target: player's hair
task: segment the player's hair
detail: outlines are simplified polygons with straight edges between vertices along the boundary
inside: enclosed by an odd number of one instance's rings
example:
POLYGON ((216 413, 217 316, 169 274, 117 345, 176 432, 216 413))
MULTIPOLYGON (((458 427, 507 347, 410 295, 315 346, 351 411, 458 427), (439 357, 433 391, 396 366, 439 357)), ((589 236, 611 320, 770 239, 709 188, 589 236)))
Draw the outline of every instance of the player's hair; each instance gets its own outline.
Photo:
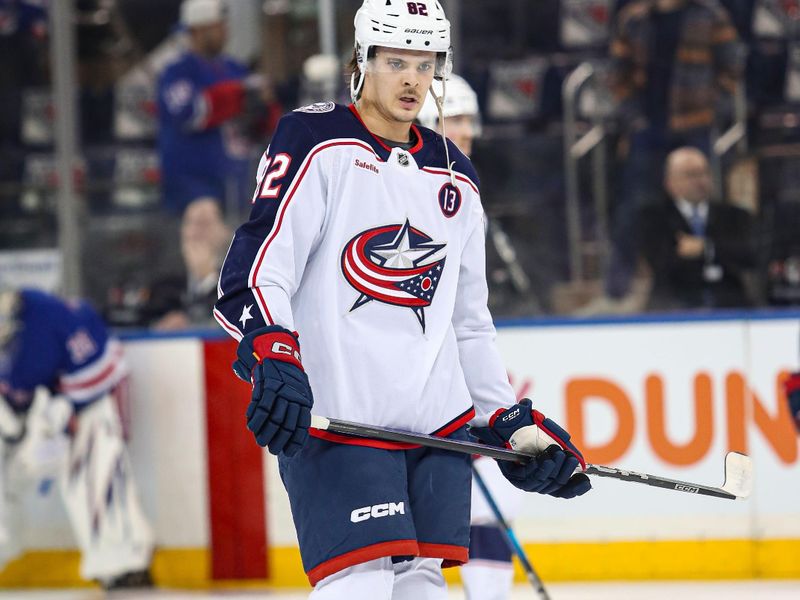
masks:
POLYGON ((360 75, 360 69, 358 65, 358 60, 355 48, 350 59, 346 65, 344 74, 346 83, 349 84, 350 81, 353 74, 357 79, 360 75))

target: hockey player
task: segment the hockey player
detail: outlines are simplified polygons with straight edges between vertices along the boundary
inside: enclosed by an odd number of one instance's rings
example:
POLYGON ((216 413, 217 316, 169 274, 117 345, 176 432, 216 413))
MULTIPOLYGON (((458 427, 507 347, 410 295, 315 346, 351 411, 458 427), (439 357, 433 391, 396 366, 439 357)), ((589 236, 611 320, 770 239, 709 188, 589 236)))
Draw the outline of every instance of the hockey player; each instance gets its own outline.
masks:
POLYGON ((84 303, 68 304, 49 294, 25 289, 0 291, 0 468, 0 566, 23 548, 13 547, 20 539, 9 530, 15 525, 5 500, 10 496, 19 496, 33 484, 55 479, 82 556, 80 571, 83 578, 100 582, 106 589, 150 585, 149 567, 154 543, 150 529, 140 507, 124 442, 116 396, 125 392, 127 371, 120 342, 110 337, 96 312, 84 303))
POLYGON ((244 187, 247 172, 249 143, 240 117, 259 106, 263 114, 278 104, 269 97, 269 89, 261 77, 249 74, 245 66, 234 59, 223 54, 227 38, 225 2, 221 0, 184 0, 181 6, 181 23, 188 31, 190 48, 166 68, 158 82, 159 146, 162 167, 164 200, 168 208, 180 214, 191 201, 201 197, 212 197, 222 201, 227 200, 226 190, 244 187))
POLYGON ((464 154, 433 131, 412 125, 434 78, 444 79, 450 71, 450 26, 438 1, 365 0, 355 17, 355 48, 351 80, 352 105, 345 107, 322 101, 284 116, 260 165, 250 220, 237 230, 221 273, 216 319, 239 343, 235 372, 254 386, 246 422, 259 444, 278 456, 282 480, 288 493, 304 566, 313 587, 311 599, 420 600, 447 597, 441 568, 466 563, 469 539, 470 457, 450 452, 309 431, 311 407, 320 415, 466 440, 466 424, 478 416, 476 433, 484 440, 500 445, 540 436, 542 455, 526 464, 505 464, 502 471, 521 488, 567 498, 584 493, 591 487, 584 473, 572 474, 584 461, 564 430, 515 398, 494 343, 495 332, 488 309, 484 264, 484 226, 477 177, 464 154))
MULTIPOLYGON (((502 600, 510 598, 513 581, 513 567, 511 550, 483 493, 473 479, 472 491, 469 562, 461 567, 461 575, 468 600, 502 600)), ((443 128, 434 96, 443 96, 442 82, 434 81, 432 85, 434 93, 428 95, 418 116, 418 121, 425 126, 447 136, 467 157, 471 156, 473 141, 481 132, 479 107, 476 93, 462 77, 452 73, 446 82, 447 89, 442 108, 443 128)), ((504 477, 494 461, 484 456, 473 461, 473 467, 482 477, 505 519, 509 521, 515 517, 521 504, 523 492, 513 486, 504 477)))

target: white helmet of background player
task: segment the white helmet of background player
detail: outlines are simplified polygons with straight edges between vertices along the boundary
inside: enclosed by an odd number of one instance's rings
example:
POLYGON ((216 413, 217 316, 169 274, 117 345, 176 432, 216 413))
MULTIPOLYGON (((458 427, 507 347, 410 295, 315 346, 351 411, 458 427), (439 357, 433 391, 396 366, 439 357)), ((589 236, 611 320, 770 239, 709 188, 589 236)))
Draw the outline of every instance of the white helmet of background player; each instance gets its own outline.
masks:
MULTIPOLYGON (((440 123, 440 118, 447 119, 447 136, 468 156, 471 152, 472 140, 481 135, 480 116, 477 95, 468 83, 460 76, 453 74, 446 80, 446 95, 443 99, 441 117, 433 94, 428 95, 417 117, 418 121, 425 127, 441 132, 440 123)), ((438 97, 442 96, 442 82, 434 81, 432 85, 433 92, 438 97)))
MULTIPOLYGON (((463 116, 475 117, 477 123, 480 115, 477 95, 470 85, 460 75, 452 74, 448 77, 446 84, 447 88, 447 94, 442 107, 442 114, 444 118, 463 116)), ((426 98, 425 102, 417 117, 422 125, 431 129, 436 130, 439 123, 439 115, 434 98, 429 94, 426 98)), ((432 86, 437 96, 442 96, 442 83, 435 80, 432 86)), ((478 130, 475 135, 480 135, 478 130)))
POLYGON ((187 28, 199 27, 225 21, 227 17, 227 7, 224 0, 184 0, 180 8, 180 23, 187 28))
POLYGON ((351 77, 351 95, 353 102, 357 100, 362 88, 368 61, 374 54, 374 48, 378 47, 437 52, 435 78, 440 80, 446 78, 452 70, 452 54, 450 46, 450 25, 438 0, 426 0, 414 2, 403 0, 365 0, 355 16, 355 53, 359 73, 357 81, 355 72, 351 77))

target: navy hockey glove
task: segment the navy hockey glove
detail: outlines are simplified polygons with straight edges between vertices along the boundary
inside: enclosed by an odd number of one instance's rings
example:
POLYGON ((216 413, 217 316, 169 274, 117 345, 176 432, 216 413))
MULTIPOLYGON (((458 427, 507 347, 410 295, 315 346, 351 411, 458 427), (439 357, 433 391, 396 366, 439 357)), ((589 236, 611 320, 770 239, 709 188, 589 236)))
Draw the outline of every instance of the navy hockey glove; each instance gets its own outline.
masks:
POLYGON ((252 396, 246 412, 247 427, 254 435, 258 444, 267 447, 271 453, 276 455, 282 452, 287 456, 292 456, 302 447, 308 437, 313 397, 307 376, 302 366, 297 335, 279 326, 270 326, 249 334, 240 341, 237 352, 238 359, 233 365, 234 372, 242 379, 253 384, 252 396))
POLYGON ((526 491, 542 493, 561 498, 572 498, 586 493, 591 487, 588 477, 582 473, 573 473, 578 466, 585 470, 586 466, 583 456, 570 440, 570 435, 556 423, 538 411, 532 409, 531 399, 523 399, 520 403, 506 410, 498 410, 491 418, 487 427, 470 427, 470 433, 484 443, 538 454, 525 464, 501 460, 497 461, 504 476, 515 486, 526 491))
POLYGON ((800 372, 794 372, 785 382, 785 391, 791 414, 794 418, 798 432, 800 432, 800 372))

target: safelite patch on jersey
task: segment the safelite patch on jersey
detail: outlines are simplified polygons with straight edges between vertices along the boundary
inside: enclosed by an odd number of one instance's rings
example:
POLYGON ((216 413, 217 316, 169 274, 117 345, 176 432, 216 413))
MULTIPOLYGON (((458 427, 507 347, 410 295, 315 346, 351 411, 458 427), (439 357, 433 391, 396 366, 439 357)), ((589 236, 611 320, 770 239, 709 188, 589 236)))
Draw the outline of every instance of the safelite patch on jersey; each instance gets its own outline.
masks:
POLYGON ((370 229, 358 234, 347 243, 342 253, 341 262, 342 271, 349 284, 360 294, 350 310, 354 310, 374 300, 394 306, 409 308, 415 313, 424 333, 425 329, 424 309, 431 305, 443 272, 446 256, 436 257, 446 247, 445 243, 434 243, 431 237, 414 227, 406 220, 404 224, 385 225, 370 229))

